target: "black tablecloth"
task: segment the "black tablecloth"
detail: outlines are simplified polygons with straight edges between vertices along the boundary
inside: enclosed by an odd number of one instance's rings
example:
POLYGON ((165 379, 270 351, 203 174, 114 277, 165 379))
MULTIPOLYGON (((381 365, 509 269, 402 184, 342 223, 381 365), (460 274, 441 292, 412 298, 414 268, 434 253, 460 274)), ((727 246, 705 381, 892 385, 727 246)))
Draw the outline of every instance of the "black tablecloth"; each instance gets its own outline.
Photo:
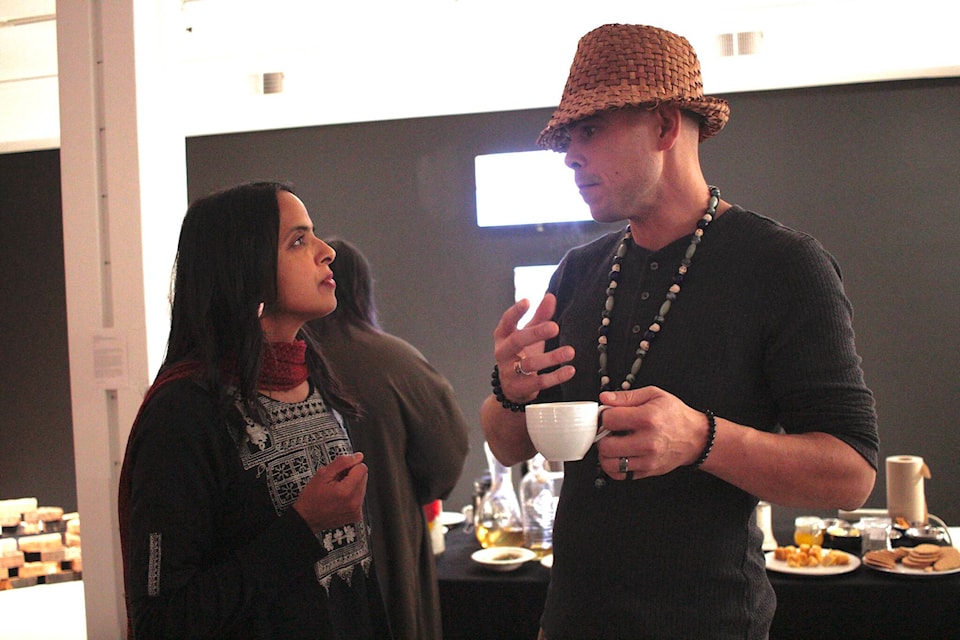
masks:
MULTIPOLYGON (((770 572, 769 577, 779 600, 771 631, 771 640, 826 638, 940 640, 960 637, 960 574, 919 577, 891 575, 862 566, 852 572, 835 576, 811 577, 770 572)), ((436 557, 445 640, 532 640, 536 638, 550 571, 536 562, 529 562, 514 572, 498 573, 474 563, 469 555, 480 547, 474 537, 455 527, 445 535, 445 552, 436 557)))

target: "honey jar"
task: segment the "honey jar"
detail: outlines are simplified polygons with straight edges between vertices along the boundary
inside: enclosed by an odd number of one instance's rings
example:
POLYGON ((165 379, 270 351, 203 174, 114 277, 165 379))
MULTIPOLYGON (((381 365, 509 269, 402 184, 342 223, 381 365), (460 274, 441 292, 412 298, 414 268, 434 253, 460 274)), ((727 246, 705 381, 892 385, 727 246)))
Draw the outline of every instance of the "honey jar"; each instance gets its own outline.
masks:
POLYGON ((802 516, 795 519, 794 543, 799 546, 803 544, 812 545, 823 545, 824 522, 821 518, 813 516, 802 516))

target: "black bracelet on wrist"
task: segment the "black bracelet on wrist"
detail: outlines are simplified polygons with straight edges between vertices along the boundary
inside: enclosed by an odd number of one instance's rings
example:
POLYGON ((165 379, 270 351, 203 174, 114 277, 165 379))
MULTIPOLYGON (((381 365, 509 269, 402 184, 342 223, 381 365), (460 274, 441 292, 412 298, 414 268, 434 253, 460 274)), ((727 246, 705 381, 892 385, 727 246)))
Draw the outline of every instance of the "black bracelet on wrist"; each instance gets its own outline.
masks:
POLYGON ((491 377, 491 385, 496 399, 504 408, 514 412, 524 412, 526 407, 529 403, 515 403, 507 399, 504 394, 501 385, 498 365, 495 363, 491 377))
POLYGON ((707 459, 713 447, 716 434, 716 416, 710 409, 703 411, 707 418, 708 426, 708 436, 706 444, 699 457, 692 465, 695 469, 699 468, 707 459))

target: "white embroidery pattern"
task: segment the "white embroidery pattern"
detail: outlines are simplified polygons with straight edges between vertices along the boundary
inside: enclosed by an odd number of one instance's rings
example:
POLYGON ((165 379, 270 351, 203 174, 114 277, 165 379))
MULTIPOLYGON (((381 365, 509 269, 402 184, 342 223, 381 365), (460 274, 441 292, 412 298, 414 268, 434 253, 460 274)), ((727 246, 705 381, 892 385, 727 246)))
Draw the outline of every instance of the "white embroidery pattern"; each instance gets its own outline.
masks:
POLYGON ((247 434, 248 441, 259 448, 261 451, 266 448, 268 439, 267 431, 261 426, 248 419, 247 418, 245 430, 247 434))
POLYGON ((159 595, 160 591, 161 547, 162 533, 151 533, 149 537, 149 560, 148 567, 147 588, 148 596, 155 597, 159 595))
MULTIPOLYGON (((278 515, 296 501, 302 489, 319 469, 327 465, 338 456, 352 453, 352 446, 339 415, 327 407, 320 395, 314 391, 304 402, 289 404, 261 398, 263 404, 271 418, 271 425, 262 426, 245 417, 248 446, 241 447, 241 460, 245 470, 256 469, 257 477, 265 480, 272 504, 278 515)), ((315 564, 314 570, 318 581, 329 591, 332 576, 336 575, 349 584, 355 567, 359 564, 366 574, 371 564, 369 529, 363 520, 346 526, 318 533, 317 537, 327 552, 326 556, 315 564)))

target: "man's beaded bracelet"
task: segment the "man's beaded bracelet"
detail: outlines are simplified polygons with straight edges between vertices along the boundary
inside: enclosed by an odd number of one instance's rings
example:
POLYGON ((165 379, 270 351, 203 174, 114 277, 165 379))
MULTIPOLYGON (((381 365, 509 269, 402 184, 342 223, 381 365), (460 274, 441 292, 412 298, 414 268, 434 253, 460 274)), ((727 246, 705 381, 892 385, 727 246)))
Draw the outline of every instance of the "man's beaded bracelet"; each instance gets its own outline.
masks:
POLYGON ((709 431, 707 441, 705 446, 696 462, 692 465, 695 469, 700 467, 707 459, 713 447, 716 434, 716 416, 710 409, 703 411, 707 418, 709 431))
POLYGON ((495 363, 491 377, 491 384, 496 400, 505 408, 513 412, 524 412, 526 407, 529 403, 515 403, 507 399, 504 394, 501 385, 498 365, 495 363))

